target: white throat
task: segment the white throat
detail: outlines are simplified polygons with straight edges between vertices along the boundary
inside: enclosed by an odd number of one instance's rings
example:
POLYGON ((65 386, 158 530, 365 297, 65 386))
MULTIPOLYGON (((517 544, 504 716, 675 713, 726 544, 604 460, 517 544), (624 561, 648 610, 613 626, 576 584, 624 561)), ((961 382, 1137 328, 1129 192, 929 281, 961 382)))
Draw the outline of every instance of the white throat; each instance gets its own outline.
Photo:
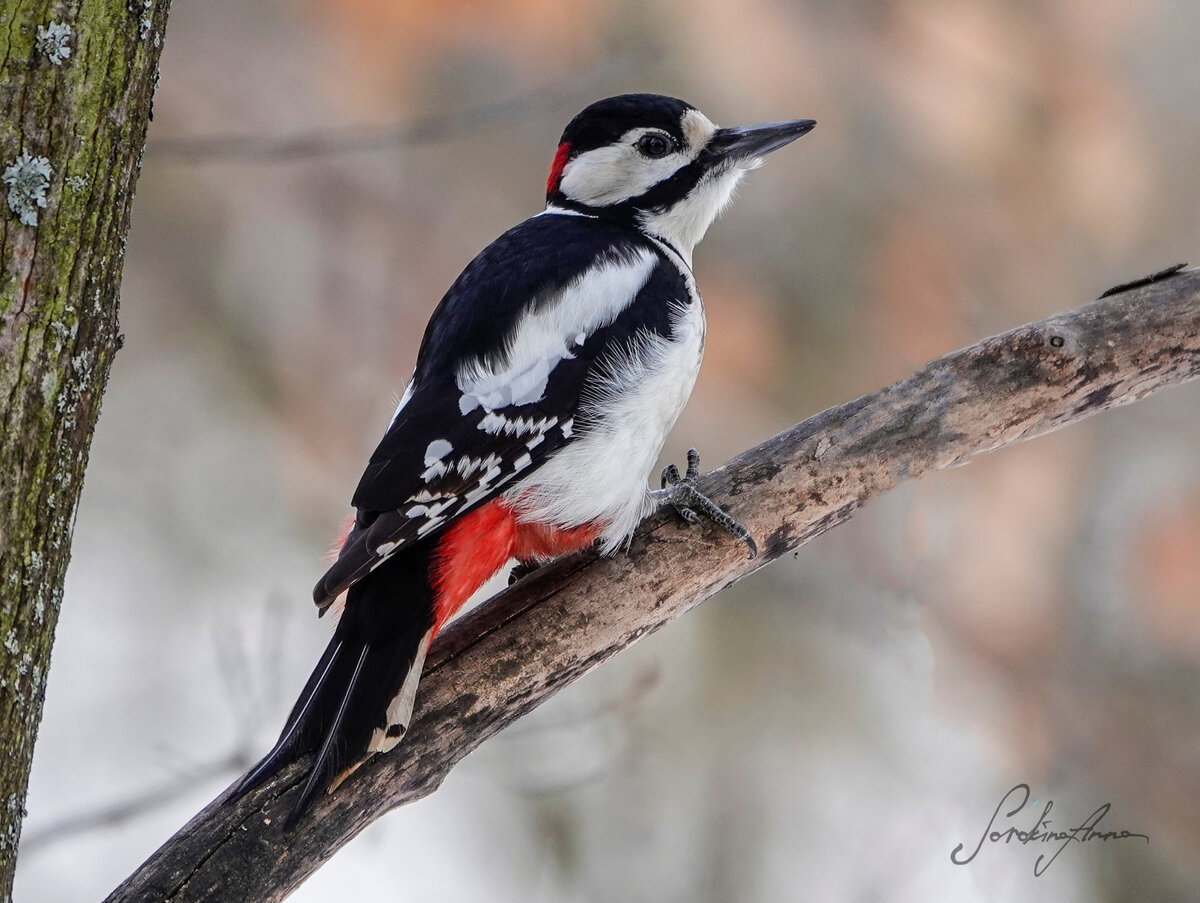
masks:
POLYGON ((730 202, 737 186, 746 170, 738 166, 706 176, 698 183, 689 195, 666 210, 655 213, 642 213, 639 217, 639 225, 645 232, 663 239, 678 250, 690 267, 694 248, 703 238, 708 228, 730 202))

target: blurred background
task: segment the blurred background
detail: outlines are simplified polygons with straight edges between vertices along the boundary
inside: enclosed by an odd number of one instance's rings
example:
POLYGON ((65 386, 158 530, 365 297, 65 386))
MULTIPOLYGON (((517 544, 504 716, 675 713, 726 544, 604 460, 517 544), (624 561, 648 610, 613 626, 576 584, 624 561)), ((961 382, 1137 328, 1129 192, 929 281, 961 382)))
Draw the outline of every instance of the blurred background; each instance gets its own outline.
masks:
MULTIPOLYGON (((710 467, 804 417, 900 378, 944 351, 1087 301, 1111 285, 1200 255, 1200 6, 1188 0, 648 0, 293 0, 175 2, 130 239, 121 310, 126 342, 114 368, 88 470, 28 802, 16 898, 29 901, 98 900, 269 746, 329 634, 308 599, 359 475, 408 377, 426 317, 461 268, 498 233, 541 208, 545 174, 564 123, 588 102, 617 92, 652 91, 685 97, 722 125, 811 116, 820 127, 753 175, 695 256, 710 323, 707 356, 694 396, 663 455, 674 462, 695 443, 710 467)), ((642 642, 481 748, 432 797, 378 821, 295 894, 293 900, 552 901, 1196 901, 1200 888, 1200 385, 1189 385, 894 491, 833 531, 642 642), (1072 846, 1035 879, 1037 848, 988 845, 969 866, 952 865, 951 849, 975 844, 1006 790, 1024 781, 1040 802, 1016 820, 1027 829, 1050 798, 1054 828, 1073 826, 1110 801, 1106 827, 1152 838, 1072 846)))

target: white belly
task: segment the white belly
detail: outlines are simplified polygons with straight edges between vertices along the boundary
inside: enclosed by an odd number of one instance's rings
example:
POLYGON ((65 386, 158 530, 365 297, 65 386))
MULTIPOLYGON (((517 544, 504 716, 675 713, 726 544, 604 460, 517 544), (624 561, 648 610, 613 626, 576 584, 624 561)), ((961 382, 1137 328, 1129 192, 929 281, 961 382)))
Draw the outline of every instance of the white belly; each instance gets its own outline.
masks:
POLYGON ((668 434, 689 397, 699 370, 704 341, 704 311, 697 295, 689 305, 679 307, 672 340, 651 336, 619 366, 610 367, 594 398, 588 400, 576 421, 579 438, 559 452, 508 494, 525 519, 566 527, 598 522, 605 525, 599 540, 603 553, 617 549, 655 504, 649 494, 648 479, 668 434))

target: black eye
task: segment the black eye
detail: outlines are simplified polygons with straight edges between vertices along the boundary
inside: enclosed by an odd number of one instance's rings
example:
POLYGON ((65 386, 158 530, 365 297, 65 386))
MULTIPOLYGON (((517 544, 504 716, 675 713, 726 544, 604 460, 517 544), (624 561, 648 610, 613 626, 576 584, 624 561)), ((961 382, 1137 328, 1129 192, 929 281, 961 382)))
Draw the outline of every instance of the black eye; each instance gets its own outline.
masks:
POLYGON ((635 144, 638 151, 643 155, 650 158, 660 158, 666 156, 673 148, 672 142, 666 136, 656 133, 648 133, 639 138, 635 144))

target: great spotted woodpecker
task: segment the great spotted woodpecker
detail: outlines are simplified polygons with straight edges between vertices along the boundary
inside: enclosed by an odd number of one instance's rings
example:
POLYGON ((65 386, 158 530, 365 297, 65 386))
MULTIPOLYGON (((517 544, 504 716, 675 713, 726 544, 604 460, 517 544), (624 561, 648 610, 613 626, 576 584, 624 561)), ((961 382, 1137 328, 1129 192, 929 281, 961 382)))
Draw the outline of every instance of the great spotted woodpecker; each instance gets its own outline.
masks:
POLYGON ((749 533, 695 489, 698 460, 692 451, 686 477, 668 467, 660 491, 647 489, 648 476, 697 376, 706 331, 701 301, 691 270, 691 253, 747 171, 760 165, 764 156, 810 131, 816 123, 802 119, 745 128, 720 128, 683 100, 636 93, 599 101, 579 113, 566 127, 549 172, 546 209, 500 236, 467 266, 433 312, 419 350, 414 374, 353 496, 355 515, 336 560, 315 587, 314 599, 322 613, 344 592, 344 609, 331 641, 293 708, 276 746, 239 784, 239 795, 306 753, 317 753, 291 819, 299 818, 319 790, 331 790, 370 755, 393 748, 406 732, 426 651, 441 627, 480 586, 509 562, 536 563, 595 543, 604 554, 616 551, 657 503, 670 503, 691 522, 702 512, 756 550, 749 533))

